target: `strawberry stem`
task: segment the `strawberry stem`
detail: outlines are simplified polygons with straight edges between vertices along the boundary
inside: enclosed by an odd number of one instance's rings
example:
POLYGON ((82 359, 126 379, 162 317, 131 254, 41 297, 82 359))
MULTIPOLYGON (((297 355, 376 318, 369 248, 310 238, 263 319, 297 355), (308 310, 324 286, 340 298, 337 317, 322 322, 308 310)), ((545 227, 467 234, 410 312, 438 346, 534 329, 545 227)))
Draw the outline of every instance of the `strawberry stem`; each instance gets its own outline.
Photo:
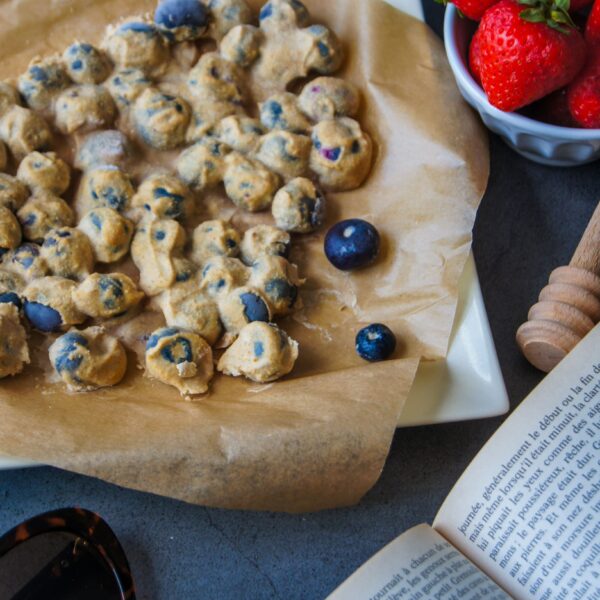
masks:
POLYGON ((530 7, 521 11, 520 16, 523 20, 534 23, 544 23, 553 29, 565 34, 569 35, 572 29, 578 29, 569 14, 570 0, 517 0, 519 4, 530 7))

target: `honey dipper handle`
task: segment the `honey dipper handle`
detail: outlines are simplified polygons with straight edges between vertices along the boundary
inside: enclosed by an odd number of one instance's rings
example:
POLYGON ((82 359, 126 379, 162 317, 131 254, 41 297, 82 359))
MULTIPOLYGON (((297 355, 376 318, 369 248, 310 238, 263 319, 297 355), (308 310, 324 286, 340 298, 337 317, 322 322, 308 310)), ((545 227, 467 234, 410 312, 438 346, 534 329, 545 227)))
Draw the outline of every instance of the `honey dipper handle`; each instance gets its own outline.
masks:
POLYGON ((589 222, 577 247, 570 262, 571 266, 587 270, 597 275, 600 275, 600 202, 599 202, 589 222))

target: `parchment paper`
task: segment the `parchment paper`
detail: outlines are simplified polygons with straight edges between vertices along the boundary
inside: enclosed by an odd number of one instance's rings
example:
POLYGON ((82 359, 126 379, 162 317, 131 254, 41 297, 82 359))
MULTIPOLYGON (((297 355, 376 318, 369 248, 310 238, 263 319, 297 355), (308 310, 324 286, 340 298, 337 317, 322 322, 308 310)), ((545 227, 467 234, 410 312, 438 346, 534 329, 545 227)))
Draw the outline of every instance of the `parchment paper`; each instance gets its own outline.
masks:
MULTIPOLYGON (((328 222, 321 232, 295 240, 292 258, 308 281, 302 292, 305 308, 282 325, 301 344, 300 358, 292 374, 280 382, 263 386, 220 376, 214 380, 210 394, 193 403, 182 401, 175 390, 144 378, 131 359, 125 382, 114 388, 91 394, 67 394, 62 385, 48 385, 41 370, 31 366, 23 375, 0 382, 0 452, 84 473, 126 486, 212 506, 264 510, 309 511, 355 503, 376 481, 382 469, 403 403, 411 386, 419 358, 434 359, 444 357, 457 302, 457 284, 469 250, 475 213, 487 180, 489 162, 486 136, 476 118, 459 97, 440 43, 426 26, 379 1, 343 0, 323 2, 305 0, 314 20, 329 25, 344 42, 348 57, 340 75, 356 83, 363 95, 361 126, 373 136, 377 149, 372 173, 363 188, 342 194, 329 194, 328 222), (362 216, 375 224, 384 238, 382 254, 374 267, 347 275, 328 265, 321 249, 325 230, 338 219, 362 216), (401 340, 394 360, 367 365, 354 353, 354 336, 361 325, 378 320, 389 325, 401 340)), ((16 77, 34 55, 61 51, 75 38, 98 43, 106 23, 153 8, 153 0, 0 0, 0 78, 16 77)))

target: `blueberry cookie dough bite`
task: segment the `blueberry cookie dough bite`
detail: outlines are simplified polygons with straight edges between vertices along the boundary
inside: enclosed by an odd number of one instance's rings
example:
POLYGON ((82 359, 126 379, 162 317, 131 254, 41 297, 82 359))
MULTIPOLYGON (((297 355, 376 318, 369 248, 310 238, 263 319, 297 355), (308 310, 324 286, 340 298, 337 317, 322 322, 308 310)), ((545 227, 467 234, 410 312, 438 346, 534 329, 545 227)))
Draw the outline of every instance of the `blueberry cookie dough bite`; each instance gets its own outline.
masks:
POLYGON ((213 137, 203 137, 180 154, 176 162, 177 175, 193 190, 201 191, 215 186, 223 180, 225 172, 225 165, 224 158, 230 152, 230 148, 213 137))
POLYGON ((28 154, 36 150, 48 150, 51 144, 52 136, 49 126, 42 116, 31 110, 20 106, 12 106, 0 120, 0 138, 9 148, 14 158, 18 161, 28 154))
POLYGON ((20 310, 22 307, 21 295, 25 284, 22 278, 18 275, 3 268, 0 268, 0 304, 7 303, 13 304, 20 310))
POLYGON ((49 269, 45 260, 41 255, 41 249, 39 245, 30 243, 26 243, 5 254, 2 258, 2 267, 8 271, 15 273, 27 282, 43 277, 49 274, 49 269))
POLYGON ((247 157, 237 152, 232 152, 225 157, 226 167, 224 181, 226 194, 237 207, 253 212, 264 210, 270 207, 274 194, 279 185, 279 177, 258 161, 247 157))
POLYGON ((288 262, 285 258, 277 256, 261 256, 251 266, 251 275, 249 284, 262 292, 269 302, 274 317, 285 316, 300 308, 302 304, 298 288, 305 281, 298 277, 297 266, 288 262))
POLYGON ((127 137, 121 131, 115 130, 105 130, 107 131, 94 132, 85 137, 78 148, 74 163, 76 168, 85 171, 101 166, 111 166, 123 168, 128 164, 134 154, 131 144, 127 137))
POLYGON ((307 136, 291 133, 287 131, 271 131, 260 139, 259 145, 255 157, 277 174, 281 175, 284 179, 288 179, 301 176, 307 172, 311 147, 311 141, 307 136))
POLYGON ((109 274, 97 273, 91 274, 74 289, 72 296, 75 305, 80 312, 90 317, 100 319, 114 319, 130 312, 143 300, 144 295, 127 275, 118 272, 109 274))
POLYGON ((31 282, 23 290, 24 304, 24 313, 32 327, 43 332, 52 332, 65 330, 74 325, 83 323, 86 317, 77 308, 72 298, 72 292, 76 289, 77 283, 71 279, 55 276, 39 277, 31 282))
POLYGON ((189 73, 187 80, 187 84, 190 94, 203 102, 212 101, 225 101, 239 106, 243 105, 246 99, 242 70, 234 63, 227 60, 214 51, 202 55, 196 64, 189 73))
POLYGON ((242 261, 247 265, 251 265, 262 256, 278 256, 286 258, 289 256, 291 240, 289 233, 275 227, 268 225, 257 225, 247 230, 244 234, 240 248, 242 261))
POLYGON ((169 40, 177 42, 189 41, 197 39, 206 31, 208 24, 208 11, 206 6, 197 0, 159 0, 157 7, 154 14, 154 21, 156 25, 169 40))
POLYGON ((2 344, 0 344, 0 379, 18 374, 23 370, 24 366, 30 362, 26 331, 21 324, 17 307, 10 303, 0 303, 0 340, 2 340, 2 344))
POLYGON ((282 92, 277 94, 272 95, 259 105, 260 113, 260 121, 267 129, 274 130, 282 130, 304 134, 309 132, 312 126, 310 122, 300 110, 298 106, 298 97, 292 93, 286 92, 282 92))
POLYGON ((260 139, 266 132, 264 128, 258 120, 245 116, 233 115, 222 119, 216 127, 214 133, 216 138, 231 148, 243 154, 247 154, 252 152, 257 148, 260 139))
POLYGON ((272 206, 272 213, 277 227, 283 230, 300 233, 311 233, 320 227, 324 221, 326 205, 324 196, 311 180, 304 178, 295 178, 277 192, 274 198, 272 206))
POLYGON ((112 263, 118 261, 128 254, 134 229, 133 223, 111 208, 104 207, 92 210, 85 215, 81 220, 78 227, 88 238, 92 247, 95 260, 102 263, 112 263))
POLYGON ((131 68, 125 68, 115 72, 106 83, 106 86, 113 98, 119 110, 124 111, 133 105, 142 92, 151 86, 153 82, 146 75, 141 69, 131 68))
POLYGON ((108 76, 112 69, 112 65, 109 59, 103 51, 96 48, 88 43, 76 41, 65 50, 62 57, 68 74, 71 80, 80 84, 98 84, 103 82, 108 76))
POLYGON ((205 393, 208 389, 208 384, 214 375, 214 369, 211 348, 205 340, 197 334, 174 327, 168 327, 155 330, 149 338, 146 345, 145 362, 147 375, 162 382, 175 387, 185 396, 205 393))
POLYGON ((353 84, 342 79, 330 77, 318 77, 305 85, 298 98, 298 106, 302 112, 315 122, 342 116, 353 117, 357 114, 360 102, 359 92, 353 84))
POLYGON ((68 87, 71 83, 63 62, 59 56, 52 56, 44 58, 33 58, 26 71, 18 79, 18 89, 28 106, 34 110, 44 112, 50 112, 54 101, 59 93, 68 87))
POLYGON ((160 76, 164 71, 170 56, 169 44, 165 38, 154 25, 141 21, 124 23, 116 27, 110 27, 102 45, 118 69, 132 68, 141 70, 149 76, 160 76))
POLYGON ((103 208, 110 208, 120 212, 126 212, 130 207, 135 191, 128 175, 115 165, 101 165, 91 169, 84 174, 76 200, 79 213, 87 213, 90 209, 103 208))
POLYGON ((21 241, 22 234, 20 225, 12 211, 3 206, 0 206, 0 259, 8 252, 18 247, 21 241))
POLYGON ((369 173, 372 157, 372 143, 369 136, 361 130, 360 125, 355 121, 346 117, 337 119, 321 121, 313 128, 312 139, 313 146, 310 156, 310 168, 318 176, 319 182, 324 189, 334 191, 342 191, 354 189, 360 186, 369 173))
POLYGON ((68 188, 70 184, 70 169, 68 165, 53 152, 46 152, 44 153, 35 151, 25 156, 19 165, 17 172, 17 178, 22 182, 26 184, 33 193, 40 191, 46 191, 57 196, 62 195, 68 188))
POLYGON ((242 68, 246 68, 250 66, 258 56, 260 52, 260 47, 263 41, 263 33, 257 28, 251 25, 238 25, 230 30, 223 38, 219 45, 219 53, 226 59, 237 64, 242 68))
POLYGON ((29 191, 26 185, 11 175, 4 173, 0 173, 0 206, 5 207, 14 212, 18 210, 25 202, 29 195, 29 191))
POLYGON ((283 28, 300 28, 308 25, 310 17, 306 8, 301 2, 294 0, 270 0, 262 6, 259 15, 261 28, 268 30, 278 31, 283 28))
POLYGON ((137 99, 134 106, 133 115, 134 124, 138 135, 145 143, 155 149, 162 150, 174 149, 184 143, 187 129, 190 122, 191 110, 186 101, 179 97, 164 93, 155 88, 146 88, 137 99))
POLYGON ((90 391, 109 386, 115 385, 121 381, 125 374, 127 366, 127 359, 125 350, 120 342, 114 337, 108 334, 100 327, 93 326, 81 331, 72 330, 56 339, 49 349, 50 362, 55 371, 67 385, 68 389, 74 391, 90 391))
POLYGON ((200 273, 199 282, 200 289, 204 291, 210 296, 214 298, 225 295, 234 289, 245 285, 248 281, 250 275, 249 270, 241 261, 235 258, 221 257, 213 257, 206 261, 200 273))
POLYGON ((4 81, 5 82, 0 81, 0 118, 4 116, 10 108, 16 105, 21 105, 21 101, 17 90, 11 83, 4 81))
POLYGON ((222 220, 209 220, 202 223, 195 228, 193 233, 192 240, 193 245, 190 257, 196 264, 202 265, 208 260, 213 257, 221 256, 228 257, 236 257, 239 253, 241 240, 239 232, 227 222, 222 220))
POLYGON ((251 380, 260 383, 265 383, 273 381, 291 372, 298 356, 298 343, 274 324, 255 321, 245 326, 241 331, 237 339, 222 356, 217 365, 217 370, 227 375, 238 376, 242 375, 251 380))
POLYGON ((97 129, 101 129, 111 126, 115 119, 117 112, 116 106, 108 90, 102 86, 91 84, 83 84, 68 88, 58 98, 56 102, 56 108, 55 123, 58 130, 65 135, 69 135, 75 132, 89 132, 97 129))
POLYGON ((52 230, 56 228, 67 227, 74 225, 75 218, 72 210, 68 204, 62 199, 48 192, 41 192, 31 197, 17 212, 17 216, 22 227, 23 236, 26 240, 41 243, 47 234, 52 230))
POLYGON ((344 58, 344 54, 340 42, 337 37, 331 30, 324 26, 319 24, 314 24, 302 31, 307 34, 310 40, 310 49, 305 58, 305 65, 308 71, 315 71, 325 75, 332 74, 340 68, 344 58))
POLYGON ((210 37, 218 41, 222 39, 231 29, 239 25, 250 24, 253 20, 253 16, 252 12, 244 0, 209 0, 208 5, 210 12, 210 37))
POLYGON ((245 286, 235 289, 219 298, 218 305, 219 313, 221 321, 227 332, 233 335, 238 335, 243 328, 248 324, 256 321, 267 322, 271 321, 272 316, 270 307, 268 301, 260 291, 252 287, 245 286))
POLYGON ((145 218, 166 219, 183 219, 192 212, 193 204, 193 198, 188 187, 177 177, 169 174, 154 174, 146 178, 139 187, 132 201, 132 207, 145 218))
POLYGON ((69 227, 61 227, 50 231, 44 239, 41 249, 41 254, 53 275, 70 279, 81 280, 85 279, 94 269, 94 255, 91 243, 86 235, 80 230, 69 227))

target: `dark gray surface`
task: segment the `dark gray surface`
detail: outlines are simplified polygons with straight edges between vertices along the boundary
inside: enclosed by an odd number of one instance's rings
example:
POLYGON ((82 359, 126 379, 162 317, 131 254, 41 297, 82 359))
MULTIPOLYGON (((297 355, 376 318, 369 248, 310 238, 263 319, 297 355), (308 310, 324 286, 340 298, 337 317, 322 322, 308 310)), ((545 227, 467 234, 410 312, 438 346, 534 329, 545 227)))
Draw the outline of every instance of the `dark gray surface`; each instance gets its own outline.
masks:
MULTIPOLYGON (((456 479, 503 419, 489 420, 398 430, 381 479, 358 507, 298 516, 233 512, 207 509, 129 490, 50 467, 0 472, 0 532, 25 518, 49 509, 77 504, 101 513, 117 533, 130 559, 141 599, 261 598, 323 598, 375 552, 407 528, 422 522, 430 522, 456 479)), ((491 138, 492 174, 475 226, 474 250, 491 327, 513 408, 542 377, 522 359, 514 343, 514 333, 553 267, 567 263, 598 200, 599 164, 568 170, 546 168, 521 159, 495 137, 491 138)), ((439 32, 440 11, 428 4, 428 17, 439 32)))

